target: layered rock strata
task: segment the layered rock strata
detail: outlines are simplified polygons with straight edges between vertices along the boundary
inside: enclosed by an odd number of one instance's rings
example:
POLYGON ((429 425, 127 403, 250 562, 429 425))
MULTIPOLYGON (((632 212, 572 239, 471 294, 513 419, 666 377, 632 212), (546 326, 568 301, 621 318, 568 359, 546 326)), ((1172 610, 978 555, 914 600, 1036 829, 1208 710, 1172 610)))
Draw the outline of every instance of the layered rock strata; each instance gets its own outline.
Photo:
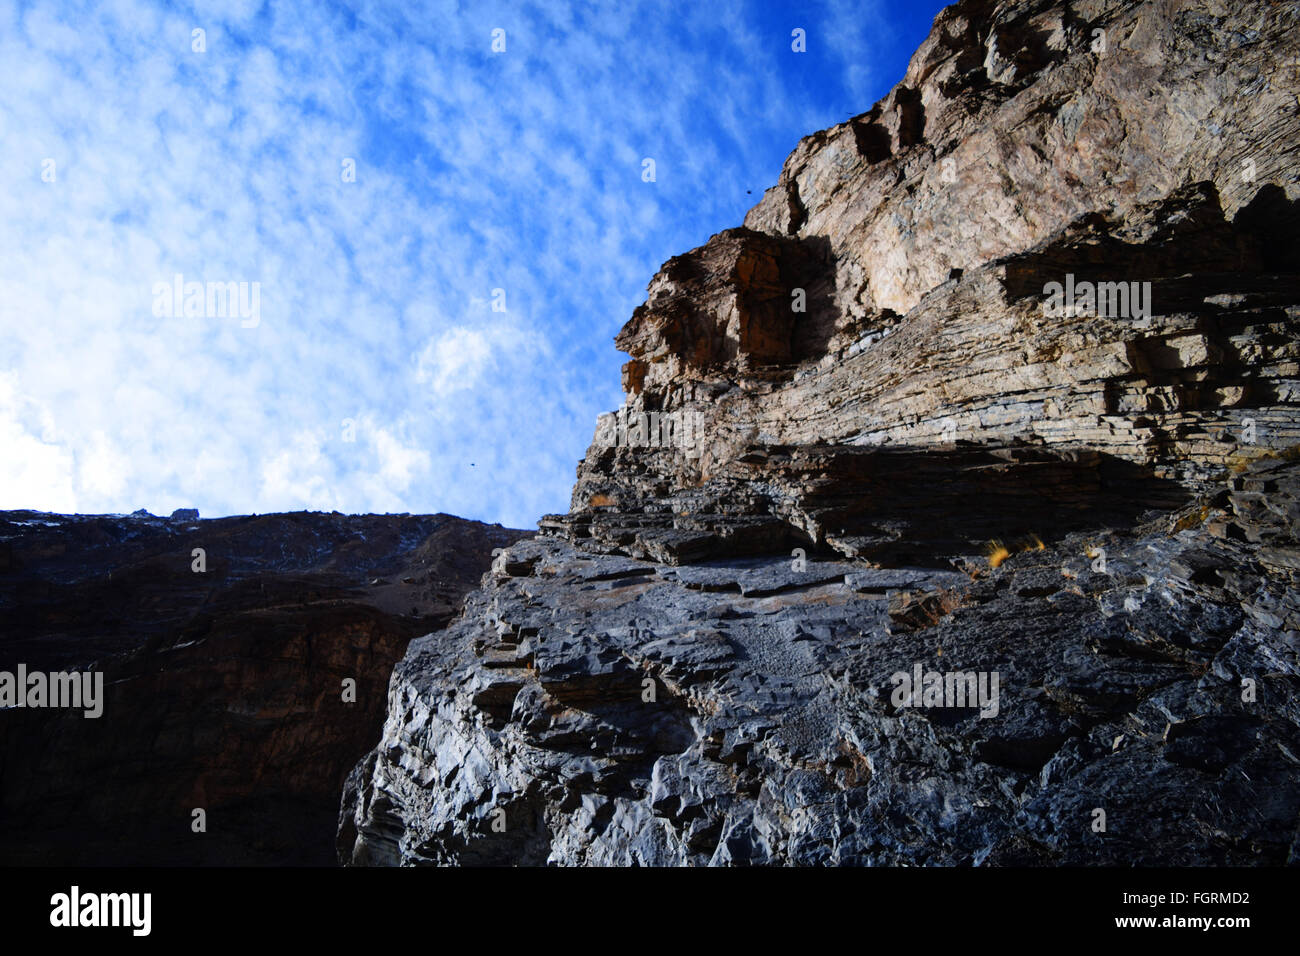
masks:
POLYGON ((665 264, 620 336, 626 406, 603 420, 578 472, 569 514, 544 517, 541 538, 512 547, 448 629, 416 640, 393 674, 382 741, 349 777, 339 824, 340 859, 363 864, 1273 864, 1300 861, 1300 560, 1296 535, 1300 388, 1300 105, 1296 69, 1300 13, 1287 4, 964 0, 942 11, 899 85, 867 113, 803 139, 744 224, 665 264))

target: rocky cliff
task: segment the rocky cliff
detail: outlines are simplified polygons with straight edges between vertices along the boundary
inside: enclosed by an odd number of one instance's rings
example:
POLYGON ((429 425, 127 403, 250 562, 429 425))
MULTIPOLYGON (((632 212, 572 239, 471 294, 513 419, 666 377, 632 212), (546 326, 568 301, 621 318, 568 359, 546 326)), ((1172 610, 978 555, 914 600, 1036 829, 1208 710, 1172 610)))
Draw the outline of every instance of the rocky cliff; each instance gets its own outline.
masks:
POLYGON ((705 864, 1283 863, 1300 861, 1300 463, 1300 215, 1300 9, 1288 3, 962 1, 942 11, 899 85, 867 113, 803 139, 744 224, 665 264, 616 342, 627 354, 624 408, 603 418, 578 472, 569 514, 544 517, 541 537, 507 549, 450 627, 414 641, 393 673, 382 740, 349 776, 339 825, 339 856, 346 863, 705 864))
POLYGON ((333 835, 342 780, 381 732, 388 675, 412 638, 448 623, 497 550, 526 534, 446 516, 285 514, 200 520, 195 511, 171 516, 62 516, 31 512, 2 512, 0 516, 0 672, 92 671, 105 675, 101 715, 88 719, 80 709, 8 708, 0 720, 0 863, 29 865, 216 864, 327 864, 333 862, 333 835))

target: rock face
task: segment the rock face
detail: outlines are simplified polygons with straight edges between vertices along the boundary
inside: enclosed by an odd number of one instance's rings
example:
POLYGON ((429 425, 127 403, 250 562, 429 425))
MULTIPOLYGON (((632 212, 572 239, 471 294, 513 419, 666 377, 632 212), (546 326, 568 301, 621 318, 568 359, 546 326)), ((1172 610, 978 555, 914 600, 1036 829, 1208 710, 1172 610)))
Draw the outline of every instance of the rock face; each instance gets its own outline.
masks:
POLYGON ((446 516, 360 516, 289 514, 203 520, 191 508, 163 518, 0 513, 0 672, 94 670, 104 672, 103 714, 88 720, 80 710, 10 709, 0 714, 0 864, 328 864, 342 779, 379 734, 389 673, 413 637, 446 624, 498 549, 527 535, 446 516), (194 833, 194 809, 205 810, 206 832, 194 833), (345 700, 344 680, 355 681, 355 693, 345 700))
POLYGON ((1295 461, 1258 461, 1215 497, 1128 533, 1068 536, 1058 548, 1024 550, 981 574, 767 557, 677 567, 579 551, 559 540, 539 539, 511 548, 512 568, 489 576, 450 630, 415 640, 394 675, 383 742, 349 778, 340 837, 342 858, 354 863, 673 865, 680 864, 1231 864, 1296 862, 1300 805, 1300 709, 1296 706, 1300 471, 1295 461), (991 707, 909 706, 897 700, 895 676, 918 669, 997 676, 991 707))
POLYGON ((542 537, 510 547, 447 630, 416 639, 393 673, 382 740, 348 777, 339 828, 339 858, 357 864, 1235 864, 1300 862, 1300 463, 1300 216, 1300 10, 1288 4, 964 0, 942 11, 899 85, 869 112, 804 139, 745 223, 666 263, 623 331, 625 408, 603 418, 578 474, 569 513, 542 519, 542 537))
MULTIPOLYGON (((625 417, 675 416, 705 436, 694 456, 643 453, 652 440, 597 440, 581 465, 568 516, 549 518, 542 528, 638 551, 661 561, 697 555, 704 535, 712 548, 763 550, 787 528, 842 552, 840 486, 808 487, 818 476, 855 468, 862 447, 1026 443, 1057 455, 1083 448, 1186 485, 1212 478, 1244 442, 1283 448, 1300 441, 1300 350, 1295 325, 1300 120, 1297 116, 1296 11, 1288 5, 1225 4, 1215 10, 1167 3, 960 3, 942 12, 899 87, 868 113, 803 140, 745 224, 668 263, 616 341, 628 352, 625 417), (1105 286, 1075 314, 1047 315, 1047 286, 1105 286), (818 447, 811 474, 797 462, 809 447, 818 447)), ((849 538, 876 537, 873 528, 844 528, 849 538)))

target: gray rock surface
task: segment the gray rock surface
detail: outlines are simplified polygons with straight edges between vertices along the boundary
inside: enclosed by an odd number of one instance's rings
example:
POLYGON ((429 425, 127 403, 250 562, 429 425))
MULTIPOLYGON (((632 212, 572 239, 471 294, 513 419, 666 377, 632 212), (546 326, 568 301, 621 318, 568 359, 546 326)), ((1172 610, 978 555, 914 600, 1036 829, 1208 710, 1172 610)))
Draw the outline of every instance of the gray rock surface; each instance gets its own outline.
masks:
POLYGON ((1251 485, 1271 483, 1274 520, 1300 506, 1300 470, 1293 461, 1257 462, 1208 506, 1219 525, 1272 542, 1263 557, 1198 520, 1195 528, 1170 531, 1192 511, 1123 533, 1069 537, 1057 547, 1023 551, 975 574, 917 570, 872 570, 813 560, 794 572, 791 558, 680 568, 587 553, 552 538, 522 542, 509 549, 521 572, 488 574, 455 625, 414 642, 392 678, 383 743, 349 778, 340 833, 342 859, 365 864, 1228 864, 1296 862, 1300 793, 1300 618, 1293 519, 1250 524, 1251 485), (922 671, 997 674, 997 708, 900 706, 892 677, 922 671), (931 621, 898 613, 903 595, 938 596, 931 621))

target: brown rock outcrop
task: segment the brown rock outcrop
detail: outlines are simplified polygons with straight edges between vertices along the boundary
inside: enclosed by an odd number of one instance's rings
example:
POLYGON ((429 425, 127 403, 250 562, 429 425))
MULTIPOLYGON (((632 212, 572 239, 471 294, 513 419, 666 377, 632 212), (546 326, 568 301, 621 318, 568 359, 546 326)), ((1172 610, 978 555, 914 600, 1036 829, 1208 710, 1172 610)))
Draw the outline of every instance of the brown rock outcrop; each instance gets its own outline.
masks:
MULTIPOLYGON (((1075 469, 1083 497, 1099 485, 1147 506, 1169 501, 1170 482, 1192 490, 1219 475, 1234 456, 1300 443, 1300 127, 1291 68, 1296 11, 1277 5, 1224 4, 1211 10, 1171 3, 1099 2, 1080 4, 963 2, 943 10, 898 87, 866 114, 801 140, 774 186, 737 228, 666 264, 615 342, 629 353, 623 418, 657 415, 689 423, 693 443, 630 441, 602 428, 579 469, 569 515, 545 518, 543 529, 664 560, 676 560, 664 539, 682 539, 682 555, 770 547, 783 523, 792 541, 837 546, 815 512, 841 513, 834 480, 869 448, 946 448, 955 471, 982 466, 975 446, 1027 445, 1067 463, 1094 453, 1100 470, 1075 469), (825 473, 802 472, 792 486, 785 462, 798 457, 812 448, 825 473)), ((877 519, 920 526, 925 521, 891 512, 892 500, 871 491, 877 519)), ((1024 517, 1047 532, 1070 524, 1069 514, 1041 509, 1024 517)), ((919 484, 904 458, 881 459, 897 483, 919 484)), ((872 536, 861 527, 843 529, 841 539, 872 536)))

